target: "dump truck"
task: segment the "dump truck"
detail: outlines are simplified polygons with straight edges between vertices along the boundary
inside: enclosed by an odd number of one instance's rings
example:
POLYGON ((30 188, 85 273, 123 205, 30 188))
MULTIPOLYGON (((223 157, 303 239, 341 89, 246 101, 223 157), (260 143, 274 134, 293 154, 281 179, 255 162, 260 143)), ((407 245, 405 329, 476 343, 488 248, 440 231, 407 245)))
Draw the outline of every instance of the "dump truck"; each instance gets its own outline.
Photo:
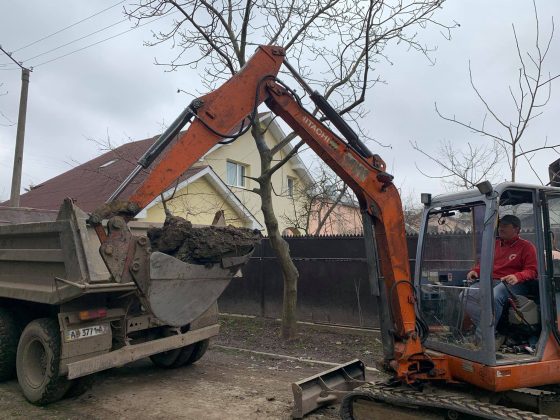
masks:
POLYGON ((196 362, 206 351, 210 337, 218 335, 217 299, 240 268, 248 259, 250 254, 225 257, 215 264, 189 264, 161 252, 152 252, 145 230, 133 228, 134 223, 117 217, 97 225, 87 222, 91 215, 85 213, 70 199, 65 199, 58 212, 0 207, 0 380, 7 380, 16 376, 26 399, 33 404, 44 405, 65 397, 81 395, 91 386, 95 373, 147 357, 156 365, 165 368, 175 368, 196 362), (111 232, 115 241, 107 240, 103 245, 98 237, 100 228, 111 232))

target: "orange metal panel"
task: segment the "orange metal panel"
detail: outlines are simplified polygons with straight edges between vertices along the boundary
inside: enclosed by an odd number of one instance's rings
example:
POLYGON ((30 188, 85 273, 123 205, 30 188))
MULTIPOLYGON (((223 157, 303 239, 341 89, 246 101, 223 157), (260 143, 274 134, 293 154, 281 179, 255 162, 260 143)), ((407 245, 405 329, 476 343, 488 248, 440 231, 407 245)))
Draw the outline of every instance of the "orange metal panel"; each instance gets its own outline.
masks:
POLYGON ((535 362, 496 366, 488 366, 466 360, 452 356, 445 356, 448 358, 449 372, 453 379, 469 383, 490 391, 497 392, 505 391, 518 388, 539 386, 560 383, 560 361, 558 358, 558 346, 552 335, 546 345, 543 360, 535 362))

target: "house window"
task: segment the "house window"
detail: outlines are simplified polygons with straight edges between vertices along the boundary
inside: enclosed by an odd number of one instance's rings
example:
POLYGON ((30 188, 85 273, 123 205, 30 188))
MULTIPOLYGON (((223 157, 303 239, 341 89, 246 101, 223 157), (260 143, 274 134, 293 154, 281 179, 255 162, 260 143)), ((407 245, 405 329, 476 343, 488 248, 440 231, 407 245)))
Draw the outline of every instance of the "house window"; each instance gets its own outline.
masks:
POLYGON ((287 190, 288 196, 293 197, 294 195, 294 185, 295 181, 294 178, 288 177, 287 178, 287 190))
POLYGON ((246 166, 235 162, 227 161, 227 183, 232 186, 245 187, 246 185, 245 177, 246 175, 246 166))

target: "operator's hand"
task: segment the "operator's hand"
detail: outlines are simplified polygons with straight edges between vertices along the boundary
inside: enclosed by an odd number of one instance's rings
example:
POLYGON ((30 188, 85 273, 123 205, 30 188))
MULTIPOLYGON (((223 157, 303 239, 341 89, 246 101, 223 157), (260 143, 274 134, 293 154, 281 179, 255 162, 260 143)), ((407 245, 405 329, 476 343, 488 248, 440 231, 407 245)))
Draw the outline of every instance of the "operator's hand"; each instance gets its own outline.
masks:
POLYGON ((507 282, 510 285, 514 285, 518 283, 519 281, 517 277, 513 274, 509 275, 508 275, 501 278, 500 280, 507 282))
POLYGON ((467 275, 467 280, 471 282, 473 282, 479 278, 478 273, 476 271, 472 270, 467 275))

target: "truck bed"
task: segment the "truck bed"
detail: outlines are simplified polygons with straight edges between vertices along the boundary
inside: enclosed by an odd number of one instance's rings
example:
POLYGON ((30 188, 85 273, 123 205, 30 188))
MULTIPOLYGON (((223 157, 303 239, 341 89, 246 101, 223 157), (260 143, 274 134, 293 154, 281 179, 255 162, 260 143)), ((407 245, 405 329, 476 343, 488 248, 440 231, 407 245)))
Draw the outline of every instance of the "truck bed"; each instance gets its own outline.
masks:
POLYGON ((94 230, 86 225, 87 214, 74 205, 70 200, 65 200, 55 218, 52 211, 40 211, 28 209, 13 209, 5 210, 0 213, 4 224, 0 226, 0 297, 11 298, 47 304, 59 304, 87 293, 130 289, 134 289, 134 284, 120 284, 113 281, 99 254, 99 241, 94 230))

